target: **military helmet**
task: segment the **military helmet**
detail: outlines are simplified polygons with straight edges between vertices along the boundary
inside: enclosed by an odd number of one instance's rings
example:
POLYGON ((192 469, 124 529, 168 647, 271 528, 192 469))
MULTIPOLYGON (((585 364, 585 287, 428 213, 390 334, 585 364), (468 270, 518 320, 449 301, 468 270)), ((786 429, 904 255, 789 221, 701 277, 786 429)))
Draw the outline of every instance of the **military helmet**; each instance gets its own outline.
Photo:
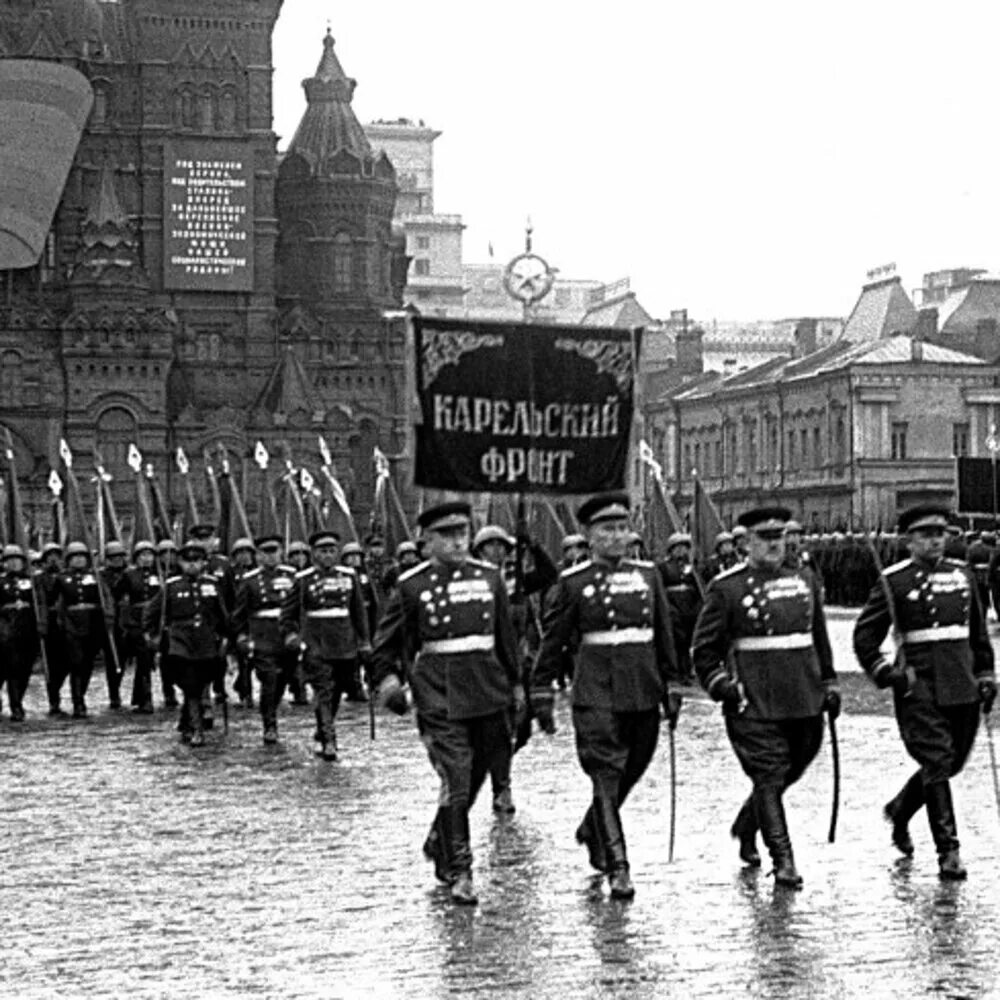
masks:
POLYGON ((576 533, 567 534, 562 540, 561 545, 562 550, 577 547, 585 548, 589 546, 587 540, 582 534, 576 533))
POLYGON ((395 554, 397 559, 408 553, 418 554, 419 552, 418 546, 414 542, 407 540, 398 543, 395 554))
POLYGON ((714 542, 714 547, 717 548, 724 543, 729 542, 733 542, 734 538, 733 534, 727 531, 721 531, 716 536, 714 542))
POLYGON ((44 544, 41 550, 41 557, 43 558, 52 553, 57 553, 61 555, 63 552, 62 546, 56 542, 52 541, 44 544))
POLYGON ((361 545, 357 542, 352 541, 344 544, 341 549, 341 558, 352 555, 364 556, 364 551, 361 545))
POLYGON ((310 549, 306 542, 302 540, 295 540, 290 542, 287 549, 287 554, 290 555, 300 552, 308 554, 310 553, 310 549))
POLYGON ((67 559, 76 555, 84 555, 90 558, 90 553, 86 544, 81 541, 72 541, 66 546, 65 555, 67 559))
POLYGON ((175 552, 177 547, 175 542, 171 539, 167 538, 159 541, 156 545, 156 552, 160 555, 175 552))
POLYGON ((692 535, 682 532, 675 532, 668 537, 665 548, 667 552, 679 545, 692 545, 692 535))
POLYGON ((20 545, 14 544, 8 544, 3 547, 2 554, 2 559, 17 558, 25 559, 25 554, 23 549, 20 545))
POLYGON ((150 540, 137 540, 133 546, 133 556, 136 556, 143 551, 156 552, 156 547, 150 540))
POLYGON ((473 552, 477 552, 482 546, 492 541, 499 541, 512 550, 516 546, 516 541, 505 529, 498 525, 491 524, 483 527, 478 530, 473 539, 471 549, 473 552))
POLYGON ((253 551, 257 550, 254 543, 249 537, 240 537, 231 545, 230 553, 234 554, 238 551, 244 550, 253 551))
POLYGON ((104 554, 105 558, 119 557, 123 557, 127 555, 126 549, 122 543, 116 540, 113 540, 106 543, 104 550, 104 554))

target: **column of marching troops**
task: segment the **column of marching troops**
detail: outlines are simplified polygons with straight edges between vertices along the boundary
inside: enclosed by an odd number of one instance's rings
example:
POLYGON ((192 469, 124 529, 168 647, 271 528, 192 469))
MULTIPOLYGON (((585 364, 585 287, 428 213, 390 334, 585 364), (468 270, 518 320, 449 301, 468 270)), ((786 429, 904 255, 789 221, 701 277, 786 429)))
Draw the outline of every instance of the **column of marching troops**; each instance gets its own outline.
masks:
MULTIPOLYGON (((759 868, 758 833, 771 856, 776 886, 800 888, 783 802, 784 791, 804 774, 841 707, 824 613, 824 579, 842 595, 860 571, 846 569, 854 541, 806 550, 801 527, 781 505, 748 510, 696 572, 688 534, 670 536, 663 562, 643 560, 641 539, 631 530, 628 494, 607 492, 586 500, 577 511, 581 533, 565 536, 560 567, 531 539, 489 524, 473 535, 470 504, 454 501, 422 511, 420 544, 404 543, 387 566, 380 538, 345 545, 329 530, 283 548, 279 536, 240 540, 227 558, 218 553, 214 525, 195 526, 185 544, 138 542, 127 567, 125 549, 112 543, 98 569, 84 544, 48 545, 32 560, 17 545, 4 547, 0 595, 0 661, 12 720, 24 720, 23 695, 40 651, 51 716, 64 715, 60 700, 68 679, 74 718, 87 715, 87 688, 98 656, 103 658, 111 707, 120 707, 124 665, 134 662, 133 709, 151 713, 156 672, 166 706, 179 706, 181 739, 199 747, 226 699, 227 661, 236 663, 235 689, 244 705, 252 705, 256 675, 264 743, 278 742, 278 707, 286 692, 315 710, 317 756, 338 760, 335 720, 342 697, 368 698, 400 716, 414 709, 419 734, 441 783, 437 810, 422 849, 456 904, 475 904, 468 813, 489 774, 496 813, 512 813, 511 763, 535 726, 554 734, 556 690, 568 688, 577 755, 593 794, 574 836, 594 869, 606 875, 613 899, 634 896, 620 809, 654 757, 662 720, 676 728, 682 701, 678 688, 696 680, 721 708, 727 736, 752 789, 731 824, 742 863, 759 868)), ((908 822, 924 807, 943 879, 965 879, 949 782, 962 768, 997 693, 985 615, 1000 562, 988 535, 955 552, 951 511, 933 503, 905 510, 889 543, 866 539, 867 558, 877 569, 854 629, 854 654, 876 685, 891 691, 902 742, 918 768, 884 810, 894 846, 906 856, 915 852, 908 822), (881 650, 890 631, 897 651, 891 660, 881 650)))

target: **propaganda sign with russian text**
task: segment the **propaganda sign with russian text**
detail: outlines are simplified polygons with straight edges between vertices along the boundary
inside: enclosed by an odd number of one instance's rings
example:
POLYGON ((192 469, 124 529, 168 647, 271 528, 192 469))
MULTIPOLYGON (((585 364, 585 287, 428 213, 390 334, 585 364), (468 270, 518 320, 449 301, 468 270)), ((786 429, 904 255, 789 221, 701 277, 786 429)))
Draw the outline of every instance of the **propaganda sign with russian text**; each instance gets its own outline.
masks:
POLYGON ((468 492, 584 493, 623 488, 626 476, 640 330, 469 321, 417 317, 414 321, 416 357, 416 385, 422 420, 416 429, 415 483, 423 487, 468 492))

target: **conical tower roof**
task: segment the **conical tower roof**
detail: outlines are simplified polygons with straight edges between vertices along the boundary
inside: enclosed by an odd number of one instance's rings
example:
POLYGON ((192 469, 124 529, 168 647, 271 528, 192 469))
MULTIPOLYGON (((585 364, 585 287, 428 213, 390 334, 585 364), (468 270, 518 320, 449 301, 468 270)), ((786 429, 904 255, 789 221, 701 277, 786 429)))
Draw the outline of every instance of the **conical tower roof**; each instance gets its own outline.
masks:
POLYGON ((281 356, 272 370, 262 391, 251 408, 251 413, 260 413, 286 415, 301 410, 312 413, 318 410, 310 380, 302 365, 291 346, 286 346, 281 356))
POLYGON ((303 81, 308 107, 289 146, 288 156, 297 154, 306 160, 314 172, 323 171, 323 165, 339 153, 347 153, 361 160, 371 160, 373 156, 372 148, 351 106, 356 81, 347 77, 334 51, 334 40, 329 31, 323 41, 324 51, 315 75, 303 81))

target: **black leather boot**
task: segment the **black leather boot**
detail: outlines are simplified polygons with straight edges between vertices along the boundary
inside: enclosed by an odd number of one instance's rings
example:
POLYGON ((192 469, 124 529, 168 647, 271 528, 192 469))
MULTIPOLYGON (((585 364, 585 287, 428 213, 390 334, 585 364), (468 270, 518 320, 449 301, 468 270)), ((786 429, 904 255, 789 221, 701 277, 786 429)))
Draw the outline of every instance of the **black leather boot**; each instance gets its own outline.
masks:
POLYGON ((446 807, 440 807, 436 815, 422 849, 425 857, 434 864, 436 878, 444 884, 451 885, 455 880, 452 874, 451 853, 451 836, 448 813, 446 807))
POLYGON ((914 846, 908 827, 908 823, 919 809, 924 805, 924 787, 922 778, 919 771, 913 774, 896 796, 885 805, 883 812, 884 817, 892 826, 892 842, 901 853, 908 857, 914 854, 914 846))
POLYGON ((607 873, 609 869, 600 838, 595 825, 592 805, 587 811, 583 820, 577 829, 575 835, 576 842, 587 848, 589 864, 598 872, 607 873))
POLYGON ((625 840, 621 824, 617 803, 609 798, 595 797, 593 804, 594 825, 597 831, 603 855, 606 860, 611 897, 615 899, 630 899, 634 897, 635 890, 631 880, 625 840))
POLYGON ((967 872, 961 860, 957 835, 957 828, 948 780, 925 785, 924 790, 929 823, 938 854, 940 879, 962 881, 967 878, 967 872))
POLYGON ((778 786, 764 786, 754 789, 753 798, 756 814, 764 841, 769 850, 774 866, 773 872, 776 884, 796 889, 802 888, 803 880, 795 866, 782 800, 782 788, 778 786))
POLYGON ((747 866, 756 868, 761 866, 761 858, 756 845, 756 838, 758 827, 752 795, 742 805, 735 819, 730 832, 732 837, 739 840, 739 857, 747 866))
POLYGON ((473 888, 472 875, 472 860, 467 803, 463 801, 444 807, 447 814, 447 826, 450 836, 451 872, 453 879, 451 890, 451 901, 461 905, 477 905, 478 899, 473 888))

